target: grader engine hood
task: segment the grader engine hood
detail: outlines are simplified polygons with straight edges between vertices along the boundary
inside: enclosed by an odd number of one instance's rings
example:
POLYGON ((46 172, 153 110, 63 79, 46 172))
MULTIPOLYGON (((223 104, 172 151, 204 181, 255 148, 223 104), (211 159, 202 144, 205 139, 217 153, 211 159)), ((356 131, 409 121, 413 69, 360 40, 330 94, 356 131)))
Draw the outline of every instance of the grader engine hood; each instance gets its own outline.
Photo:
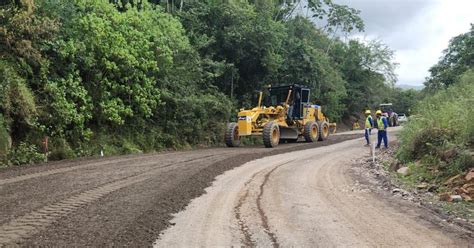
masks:
POLYGON ((263 125, 268 121, 267 119, 270 115, 274 118, 284 114, 286 110, 283 106, 278 106, 276 107, 263 108, 265 107, 257 107, 250 110, 243 110, 238 113, 238 123, 239 135, 244 136, 252 135, 254 133, 261 131, 263 125), (256 122, 259 121, 259 123, 256 122))

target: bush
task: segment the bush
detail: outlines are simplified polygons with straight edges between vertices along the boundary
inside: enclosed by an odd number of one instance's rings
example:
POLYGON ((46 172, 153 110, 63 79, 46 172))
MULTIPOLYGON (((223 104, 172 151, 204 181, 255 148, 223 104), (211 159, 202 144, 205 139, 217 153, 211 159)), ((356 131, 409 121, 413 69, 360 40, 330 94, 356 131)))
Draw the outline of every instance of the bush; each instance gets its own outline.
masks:
POLYGON ((450 87, 424 99, 416 106, 414 113, 409 122, 402 131, 400 137, 400 148, 397 155, 399 159, 407 163, 417 160, 433 174, 436 174, 442 178, 454 175, 464 171, 474 166, 474 162, 470 152, 474 147, 474 111, 472 106, 474 103, 472 96, 474 95, 474 71, 469 71, 463 75, 458 83, 450 87))
POLYGON ((48 159, 51 160, 60 160, 65 159, 72 158, 76 157, 74 152, 71 148, 70 146, 65 139, 61 138, 54 138, 50 140, 49 149, 50 153, 48 155, 48 159))
POLYGON ((36 145, 29 145, 23 142, 22 142, 14 149, 12 151, 8 156, 10 164, 15 165, 32 164, 46 161, 46 157, 44 154, 40 153, 36 145))
POLYGON ((191 95, 184 97, 177 96, 172 93, 165 93, 162 100, 167 104, 159 110, 158 116, 160 116, 159 125, 163 127, 162 142, 168 147, 177 148, 197 145, 198 144, 209 145, 223 142, 223 135, 225 130, 226 120, 230 114, 231 104, 222 94, 214 94, 191 95))
POLYGON ((4 120, 2 115, 0 113, 0 165, 2 164, 6 164, 7 162, 7 156, 9 149, 9 137, 5 124, 4 120))

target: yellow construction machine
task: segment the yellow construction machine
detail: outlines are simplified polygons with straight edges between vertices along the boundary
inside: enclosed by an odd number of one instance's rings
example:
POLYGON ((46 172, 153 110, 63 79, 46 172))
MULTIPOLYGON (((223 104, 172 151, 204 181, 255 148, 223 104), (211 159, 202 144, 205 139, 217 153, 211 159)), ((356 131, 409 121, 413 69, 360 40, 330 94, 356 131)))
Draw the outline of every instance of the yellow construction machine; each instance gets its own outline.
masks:
POLYGON ((286 142, 291 143, 297 142, 300 137, 304 137, 307 142, 321 141, 328 138, 330 131, 330 127, 336 128, 336 123, 330 123, 321 111, 321 107, 310 103, 310 88, 295 84, 293 85, 270 87, 268 89, 269 95, 262 104, 263 92, 260 93, 257 107, 248 110, 244 109, 240 109, 238 116, 238 123, 232 122, 227 125, 225 136, 225 142, 228 147, 238 147, 241 143, 241 137, 255 135, 262 136, 264 145, 269 148, 275 147, 280 143, 286 142))

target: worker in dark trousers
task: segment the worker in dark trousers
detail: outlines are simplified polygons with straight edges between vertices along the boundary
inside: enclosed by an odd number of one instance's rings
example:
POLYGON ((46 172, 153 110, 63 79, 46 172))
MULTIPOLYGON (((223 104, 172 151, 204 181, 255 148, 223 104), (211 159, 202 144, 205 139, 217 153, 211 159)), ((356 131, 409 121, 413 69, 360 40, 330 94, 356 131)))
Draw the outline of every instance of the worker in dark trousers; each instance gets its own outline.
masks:
POLYGON ((376 148, 380 148, 380 147, 382 140, 383 140, 385 148, 388 148, 388 141, 387 132, 388 122, 386 117, 384 116, 382 116, 382 114, 381 110, 377 110, 376 112, 378 135, 378 142, 376 148))
POLYGON ((365 122, 365 132, 366 146, 369 146, 370 144, 369 135, 371 135, 371 131, 374 126, 373 119, 371 115, 371 110, 366 110, 365 113, 366 117, 365 122))

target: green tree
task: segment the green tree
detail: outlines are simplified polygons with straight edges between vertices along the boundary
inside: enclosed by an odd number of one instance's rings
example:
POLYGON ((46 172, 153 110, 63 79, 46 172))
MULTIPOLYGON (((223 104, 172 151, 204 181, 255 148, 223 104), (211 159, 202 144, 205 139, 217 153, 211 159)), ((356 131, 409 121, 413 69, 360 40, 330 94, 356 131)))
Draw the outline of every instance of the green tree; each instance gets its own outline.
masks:
POLYGON ((49 18, 35 15, 36 8, 34 0, 22 0, 20 1, 9 1, 3 2, 0 11, 0 109, 0 113, 4 116, 7 128, 15 141, 23 140, 27 136, 29 131, 36 129, 36 118, 38 112, 35 97, 32 91, 36 89, 35 84, 42 75, 44 75, 48 62, 42 55, 41 50, 42 45, 52 40, 58 27, 57 23, 53 20, 49 18))
POLYGON ((470 31, 452 38, 447 49, 443 52, 444 54, 438 63, 430 68, 430 74, 425 83, 426 91, 435 91, 446 87, 455 83, 462 74, 474 66, 474 24, 471 25, 470 31))
POLYGON ((404 113, 408 115, 410 115, 414 109, 416 103, 420 100, 421 92, 413 89, 404 90, 399 88, 394 88, 392 95, 392 99, 389 101, 392 102, 394 107, 394 111, 397 113, 404 113))
POLYGON ((280 48, 284 38, 284 26, 280 23, 272 20, 272 9, 258 9, 254 6, 244 2, 235 1, 230 3, 196 3, 185 8, 180 15, 183 24, 187 31, 192 43, 198 50, 203 58, 208 61, 207 66, 211 71, 207 72, 216 76, 214 83, 221 91, 234 96, 240 104, 250 105, 248 99, 266 84, 273 73, 277 71, 281 64, 280 48))
MULTIPOLYGON (((92 119, 99 125, 123 125, 127 119, 144 118, 151 116, 158 105, 160 95, 158 78, 171 70, 175 51, 181 49, 185 40, 179 22, 167 15, 150 9, 139 12, 134 9, 121 13, 117 12, 112 5, 102 1, 78 3, 78 13, 72 18, 69 26, 65 27, 61 38, 50 47, 50 52, 54 54, 55 72, 50 76, 46 86, 46 92, 51 100, 47 102, 60 104, 52 108, 71 116, 62 120, 71 120, 75 125, 92 119)), ((70 125, 67 121, 64 125, 70 125)))
POLYGON ((322 50, 323 44, 330 42, 313 25, 309 20, 302 17, 298 17, 286 23, 288 32, 286 40, 284 44, 285 50, 283 54, 284 59, 282 67, 277 75, 276 80, 279 84, 301 84, 309 87, 312 91, 312 101, 322 105, 325 112, 331 119, 340 120, 344 111, 345 107, 341 100, 346 96, 345 82, 335 67, 331 58, 322 50))
POLYGON ((77 0, 69 6, 56 6, 53 0, 45 0, 43 13, 61 19, 63 24, 58 39, 44 48, 51 57, 51 70, 43 84, 40 103, 48 111, 41 116, 40 121, 49 135, 66 138, 75 149, 90 140, 93 144, 100 141, 97 145, 106 146, 109 152, 125 152, 155 149, 167 146, 173 147, 200 142, 214 143, 219 140, 220 134, 212 131, 224 125, 224 120, 228 118, 229 102, 208 83, 208 76, 203 69, 205 63, 190 44, 179 21, 174 17, 145 3, 140 10, 133 8, 117 10, 116 6, 105 1, 87 1, 77 0), (123 146, 115 151, 115 146, 123 146), (188 132, 183 131, 183 127, 187 128, 188 132))
POLYGON ((395 74, 394 70, 396 66, 393 62, 393 52, 383 45, 378 42, 371 42, 366 44, 356 40, 352 40, 347 44, 338 41, 331 52, 338 68, 342 74, 342 78, 347 82, 347 97, 343 101, 347 107, 345 114, 347 116, 356 113, 360 113, 366 108, 374 109, 382 102, 390 101, 391 97, 395 74))
POLYGON ((59 25, 53 20, 46 17, 36 16, 34 13, 36 9, 35 4, 33 0, 22 0, 20 1, 9 1, 0 8, 0 55, 2 59, 11 61, 19 65, 20 69, 24 70, 23 75, 32 69, 38 69, 42 61, 40 46, 52 38, 59 25))

